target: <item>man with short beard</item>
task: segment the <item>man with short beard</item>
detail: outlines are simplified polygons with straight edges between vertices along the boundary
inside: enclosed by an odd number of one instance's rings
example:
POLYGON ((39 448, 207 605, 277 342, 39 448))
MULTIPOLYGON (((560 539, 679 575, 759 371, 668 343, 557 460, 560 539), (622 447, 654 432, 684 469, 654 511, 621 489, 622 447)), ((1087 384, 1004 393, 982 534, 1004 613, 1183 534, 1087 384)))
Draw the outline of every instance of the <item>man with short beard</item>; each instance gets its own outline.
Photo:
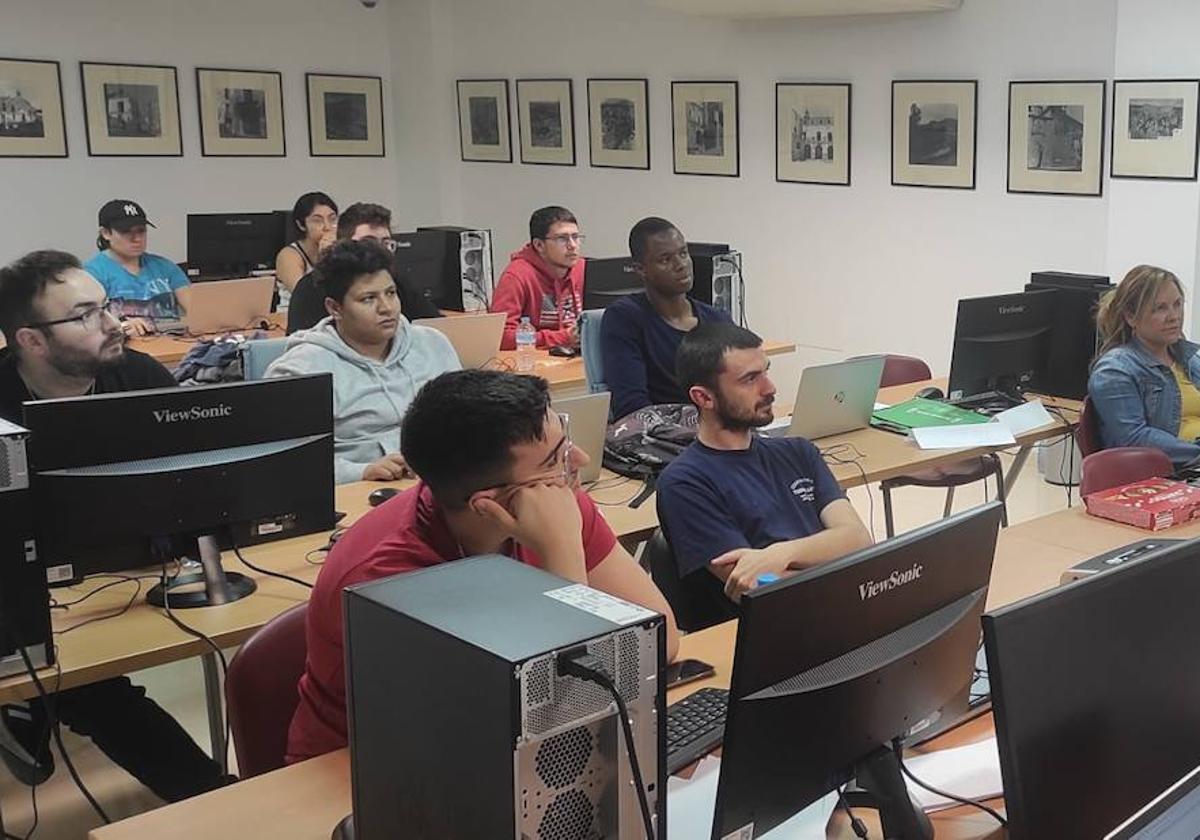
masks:
POLYGON ((775 388, 768 375, 769 361, 757 334, 728 322, 711 322, 698 325, 681 340, 676 360, 677 378, 700 413, 697 439, 666 468, 658 482, 658 516, 673 550, 684 590, 696 605, 704 604, 713 616, 734 617, 740 595, 756 586, 762 574, 784 575, 824 563, 871 544, 871 537, 814 445, 803 438, 764 438, 755 431, 772 422, 775 388))
MULTIPOLYGON (((102 287, 72 255, 57 251, 36 251, 0 270, 0 329, 9 345, 0 351, 0 418, 21 424, 26 401, 174 386, 176 381, 164 367, 148 355, 125 349, 120 323, 102 287)), ((104 753, 164 800, 177 801, 217 787, 226 781, 218 763, 209 758, 171 716, 124 676, 63 690, 52 696, 57 718, 77 733, 91 738, 104 753)), ((53 771, 45 705, 35 698, 28 706, 10 705, 0 707, 0 717, 7 732, 0 736, 0 757, 22 782, 32 785, 45 781, 53 771)), ((130 515, 136 516, 136 500, 131 500, 130 515)))

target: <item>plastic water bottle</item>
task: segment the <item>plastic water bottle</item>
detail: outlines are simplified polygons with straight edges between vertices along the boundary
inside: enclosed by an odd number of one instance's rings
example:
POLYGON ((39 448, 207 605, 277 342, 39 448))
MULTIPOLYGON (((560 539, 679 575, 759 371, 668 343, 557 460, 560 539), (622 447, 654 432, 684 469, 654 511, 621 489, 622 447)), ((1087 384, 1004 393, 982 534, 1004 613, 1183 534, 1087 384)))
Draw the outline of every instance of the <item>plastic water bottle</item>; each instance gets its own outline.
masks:
POLYGON ((534 370, 535 360, 536 333, 528 316, 523 316, 516 331, 515 338, 517 354, 516 359, 516 368, 518 372, 529 373, 534 370))

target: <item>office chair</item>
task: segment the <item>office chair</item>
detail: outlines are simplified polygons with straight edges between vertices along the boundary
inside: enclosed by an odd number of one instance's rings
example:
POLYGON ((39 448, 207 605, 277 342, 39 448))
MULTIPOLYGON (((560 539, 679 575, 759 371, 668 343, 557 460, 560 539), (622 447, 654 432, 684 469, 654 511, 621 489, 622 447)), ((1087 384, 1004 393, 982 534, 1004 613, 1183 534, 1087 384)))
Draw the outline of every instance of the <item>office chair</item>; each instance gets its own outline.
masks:
POLYGON ((711 605, 697 601, 685 588, 679 575, 675 557, 663 531, 659 527, 643 549, 642 562, 648 566, 652 579, 671 607, 680 631, 694 632, 727 620, 731 616, 716 611, 711 605))
MULTIPOLYGON (((894 519, 891 491, 899 487, 914 486, 946 489, 947 493, 942 516, 948 517, 952 511, 955 488, 995 477, 997 484, 997 498, 1001 505, 1001 516, 1004 527, 1008 526, 1003 470, 999 457, 995 454, 989 454, 947 465, 887 479, 879 482, 883 499, 886 537, 895 536, 894 519)), ((889 354, 885 356, 884 370, 881 379, 881 388, 931 379, 931 372, 926 362, 916 357, 889 354)))
POLYGON ((608 390, 604 380, 600 340, 600 328, 605 309, 593 309, 581 311, 578 320, 581 353, 589 393, 598 393, 608 390))
POLYGON ((1153 477, 1170 477, 1174 471, 1170 458, 1161 450, 1145 447, 1117 447, 1087 454, 1082 463, 1082 476, 1079 494, 1084 497, 1092 493, 1153 477))
POLYGON ((1101 451, 1103 447, 1099 427, 1099 421, 1094 406, 1090 401, 1090 397, 1085 397, 1074 434, 1076 443, 1081 453, 1085 457, 1101 451))
POLYGON ((308 604, 302 602, 272 619, 243 644, 229 666, 225 686, 226 704, 240 777, 244 779, 284 767, 289 725, 299 700, 297 685, 305 667, 306 649, 305 622, 308 604))
POLYGON ((243 370, 243 378, 247 381, 260 380, 264 378, 266 370, 272 362, 281 356, 286 348, 287 337, 276 337, 247 341, 241 349, 243 370))

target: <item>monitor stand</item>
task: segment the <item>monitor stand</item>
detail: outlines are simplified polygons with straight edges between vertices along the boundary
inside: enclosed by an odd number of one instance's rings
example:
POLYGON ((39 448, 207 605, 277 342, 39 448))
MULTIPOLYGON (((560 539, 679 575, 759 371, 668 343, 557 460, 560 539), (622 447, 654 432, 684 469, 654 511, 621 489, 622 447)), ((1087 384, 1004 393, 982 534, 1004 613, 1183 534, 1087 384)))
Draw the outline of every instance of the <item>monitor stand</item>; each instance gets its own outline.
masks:
POLYGON ((197 538, 202 573, 180 575, 154 586, 147 594, 147 602, 155 606, 162 607, 166 606, 166 596, 170 594, 170 607, 175 608, 191 608, 222 605, 244 598, 256 590, 256 582, 250 578, 237 572, 225 572, 221 563, 221 554, 216 535, 206 534, 197 538), (203 590, 189 588, 201 583, 205 584, 203 590))
POLYGON ((346 816, 335 828, 331 836, 331 840, 354 840, 355 836, 353 818, 353 814, 346 816))
POLYGON ((928 817, 921 808, 910 796, 895 753, 889 748, 880 748, 855 766, 855 780, 858 790, 846 790, 846 798, 852 806, 876 809, 879 815, 884 837, 890 840, 933 840, 934 832, 928 817))

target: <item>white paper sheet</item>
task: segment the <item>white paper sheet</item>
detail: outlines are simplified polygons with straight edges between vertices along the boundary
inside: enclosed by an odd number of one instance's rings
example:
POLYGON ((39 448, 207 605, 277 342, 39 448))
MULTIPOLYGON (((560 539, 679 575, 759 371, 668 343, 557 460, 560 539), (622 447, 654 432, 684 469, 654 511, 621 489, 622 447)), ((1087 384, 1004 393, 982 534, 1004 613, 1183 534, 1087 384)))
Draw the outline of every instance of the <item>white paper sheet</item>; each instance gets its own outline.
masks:
POLYGON ((1053 423, 1053 419, 1039 399, 1027 402, 1020 406, 1003 411, 993 417, 993 421, 1005 426, 1013 435, 1017 436, 1053 423))
MULTIPOLYGON (((974 744, 934 752, 905 759, 906 766, 914 776, 929 785, 965 798, 979 800, 1002 796, 1002 783, 996 739, 992 737, 974 744)), ((927 811, 955 807, 958 803, 924 790, 906 779, 910 795, 927 811)))
POLYGON ((912 437, 921 449, 948 449, 982 447, 998 447, 1015 445, 1016 441, 1011 431, 1004 424, 990 422, 985 423, 915 428, 911 430, 912 437))

